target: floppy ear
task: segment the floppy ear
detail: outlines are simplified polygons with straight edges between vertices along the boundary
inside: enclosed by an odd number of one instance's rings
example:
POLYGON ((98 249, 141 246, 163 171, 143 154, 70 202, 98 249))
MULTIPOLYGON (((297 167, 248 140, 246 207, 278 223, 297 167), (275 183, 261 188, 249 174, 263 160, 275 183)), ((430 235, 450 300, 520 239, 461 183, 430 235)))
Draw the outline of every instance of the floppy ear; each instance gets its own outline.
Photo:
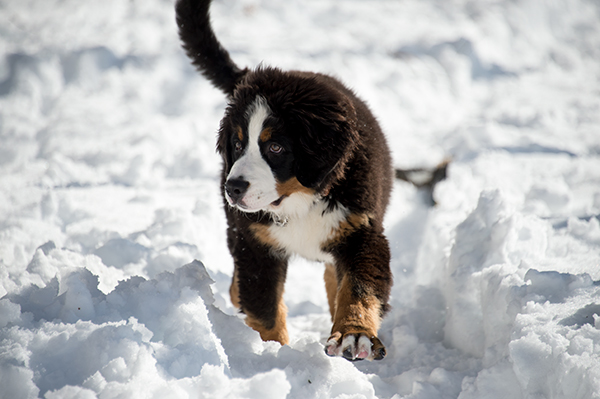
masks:
POLYGON ((317 101, 308 106, 305 104, 297 109, 295 121, 298 127, 295 155, 295 174, 298 180, 303 186, 320 191, 335 181, 343 177, 345 166, 356 145, 358 138, 356 126, 356 112, 353 106, 345 96, 340 93, 336 98, 329 98, 327 102, 317 101))

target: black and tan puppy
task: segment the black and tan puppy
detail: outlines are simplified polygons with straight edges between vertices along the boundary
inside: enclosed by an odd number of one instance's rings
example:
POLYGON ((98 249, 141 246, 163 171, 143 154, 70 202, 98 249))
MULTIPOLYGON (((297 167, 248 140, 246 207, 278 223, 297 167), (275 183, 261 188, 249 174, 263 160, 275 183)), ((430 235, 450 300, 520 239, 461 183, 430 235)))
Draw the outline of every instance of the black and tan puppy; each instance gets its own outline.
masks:
POLYGON ((392 281, 389 245, 383 233, 382 223, 391 188, 393 176, 389 151, 382 131, 367 106, 339 81, 324 74, 281 70, 269 67, 260 67, 254 70, 238 68, 216 38, 209 21, 209 0, 179 0, 176 6, 177 22, 184 49, 200 72, 228 96, 229 102, 219 130, 217 148, 223 159, 222 188, 228 225, 228 245, 234 260, 235 268, 230 291, 232 302, 246 314, 247 324, 259 332, 263 340, 274 340, 286 345, 289 341, 286 324, 286 307, 282 298, 289 257, 294 254, 325 263, 325 283, 333 325, 325 350, 329 356, 342 356, 350 360, 381 360, 387 352, 377 336, 380 321, 386 312, 392 281))

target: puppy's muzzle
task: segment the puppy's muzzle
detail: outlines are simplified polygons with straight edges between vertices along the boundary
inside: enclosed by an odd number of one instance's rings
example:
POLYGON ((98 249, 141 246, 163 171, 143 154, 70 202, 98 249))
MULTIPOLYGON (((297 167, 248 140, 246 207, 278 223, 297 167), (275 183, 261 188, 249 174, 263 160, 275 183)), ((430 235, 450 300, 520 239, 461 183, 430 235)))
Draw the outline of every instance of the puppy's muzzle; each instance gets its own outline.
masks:
POLYGON ((225 186, 225 191, 229 200, 231 205, 238 205, 243 207, 245 205, 243 202, 243 198, 247 191, 250 183, 246 181, 241 178, 231 178, 226 181, 225 186))

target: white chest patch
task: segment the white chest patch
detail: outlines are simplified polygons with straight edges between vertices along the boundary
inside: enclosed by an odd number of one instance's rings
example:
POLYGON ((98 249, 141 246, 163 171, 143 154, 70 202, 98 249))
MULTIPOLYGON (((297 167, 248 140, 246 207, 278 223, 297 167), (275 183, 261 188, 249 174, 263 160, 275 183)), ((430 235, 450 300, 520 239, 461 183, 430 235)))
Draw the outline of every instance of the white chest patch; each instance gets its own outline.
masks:
POLYGON ((335 233, 342 222, 347 218, 349 211, 345 208, 341 206, 332 211, 326 212, 327 203, 323 201, 318 201, 309 208, 305 213, 293 215, 287 219, 287 223, 283 226, 277 225, 273 225, 269 227, 269 234, 276 240, 280 247, 286 251, 288 255, 296 254, 312 261, 333 262, 333 258, 330 254, 326 253, 321 250, 322 245, 328 241, 335 233))

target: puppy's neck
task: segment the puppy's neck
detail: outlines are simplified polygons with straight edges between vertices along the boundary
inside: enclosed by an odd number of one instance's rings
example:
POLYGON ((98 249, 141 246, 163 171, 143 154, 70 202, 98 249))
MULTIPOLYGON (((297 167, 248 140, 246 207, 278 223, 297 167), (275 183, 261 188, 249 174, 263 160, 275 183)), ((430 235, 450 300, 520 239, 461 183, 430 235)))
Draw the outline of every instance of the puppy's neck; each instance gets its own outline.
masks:
POLYGON ((315 212, 323 211, 327 208, 324 197, 318 194, 309 196, 303 194, 297 195, 296 194, 285 199, 278 209, 271 210, 269 213, 274 224, 280 227, 286 226, 290 221, 294 221, 299 219, 306 218, 310 213, 315 212))

